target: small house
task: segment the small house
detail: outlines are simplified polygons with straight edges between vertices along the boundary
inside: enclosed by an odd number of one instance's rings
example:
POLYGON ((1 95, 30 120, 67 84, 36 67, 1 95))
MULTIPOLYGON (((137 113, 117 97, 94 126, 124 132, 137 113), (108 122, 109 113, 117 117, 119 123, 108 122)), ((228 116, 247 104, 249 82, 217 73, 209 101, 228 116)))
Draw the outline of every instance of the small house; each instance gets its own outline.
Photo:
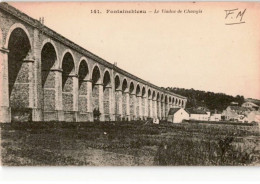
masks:
POLYGON ((253 108, 254 110, 258 110, 259 108, 260 107, 256 104, 251 102, 246 102, 244 103, 240 106, 245 107, 253 108))
POLYGON ((224 120, 233 121, 241 121, 240 119, 243 115, 243 117, 248 115, 251 111, 254 111, 254 109, 250 107, 245 107, 233 106, 229 106, 222 112, 222 116, 226 119, 224 120))
POLYGON ((175 123, 180 123, 184 120, 189 120, 189 114, 185 109, 181 108, 171 108, 169 111, 167 121, 175 123))
POLYGON ((207 112, 203 110, 199 109, 187 109, 188 113, 189 111, 190 117, 189 119, 191 120, 202 121, 209 121, 210 116, 210 112, 207 112))

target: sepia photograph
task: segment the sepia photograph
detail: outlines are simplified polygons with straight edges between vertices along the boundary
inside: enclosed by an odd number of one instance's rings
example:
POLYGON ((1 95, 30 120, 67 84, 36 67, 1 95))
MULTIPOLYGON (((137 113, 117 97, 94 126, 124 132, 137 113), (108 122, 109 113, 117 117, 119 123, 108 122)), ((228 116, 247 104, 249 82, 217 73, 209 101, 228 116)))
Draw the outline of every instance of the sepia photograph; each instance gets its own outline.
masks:
POLYGON ((15 166, 229 166, 260 166, 260 20, 260 2, 254 2, 0 2, 0 165, 4 167, 15 166))

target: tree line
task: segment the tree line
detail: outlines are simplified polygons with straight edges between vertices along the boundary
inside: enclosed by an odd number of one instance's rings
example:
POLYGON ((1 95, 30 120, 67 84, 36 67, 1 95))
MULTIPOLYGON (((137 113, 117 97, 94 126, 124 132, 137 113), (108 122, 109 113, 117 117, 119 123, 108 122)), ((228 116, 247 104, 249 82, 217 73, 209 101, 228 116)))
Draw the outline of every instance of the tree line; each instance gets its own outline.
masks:
POLYGON ((245 102, 244 96, 237 95, 236 97, 222 93, 206 92, 208 91, 194 90, 193 88, 189 89, 173 87, 168 87, 166 89, 174 93, 179 94, 188 98, 186 108, 192 108, 203 107, 207 108, 212 111, 216 110, 222 112, 226 107, 230 105, 231 102, 236 102, 240 105, 245 102))

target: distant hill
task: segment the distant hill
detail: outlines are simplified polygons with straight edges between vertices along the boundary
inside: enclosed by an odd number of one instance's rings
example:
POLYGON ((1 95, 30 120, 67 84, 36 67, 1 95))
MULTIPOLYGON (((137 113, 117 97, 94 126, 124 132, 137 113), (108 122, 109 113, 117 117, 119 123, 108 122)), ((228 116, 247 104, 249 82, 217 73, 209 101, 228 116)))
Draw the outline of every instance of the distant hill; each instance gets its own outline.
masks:
POLYGON ((235 96, 227 95, 223 93, 216 93, 203 91, 191 89, 177 88, 168 87, 166 89, 174 93, 176 93, 184 96, 188 98, 188 99, 186 107, 188 108, 205 107, 212 111, 217 110, 222 112, 231 102, 236 102, 240 105, 245 102, 245 101, 244 97, 239 95, 235 96))

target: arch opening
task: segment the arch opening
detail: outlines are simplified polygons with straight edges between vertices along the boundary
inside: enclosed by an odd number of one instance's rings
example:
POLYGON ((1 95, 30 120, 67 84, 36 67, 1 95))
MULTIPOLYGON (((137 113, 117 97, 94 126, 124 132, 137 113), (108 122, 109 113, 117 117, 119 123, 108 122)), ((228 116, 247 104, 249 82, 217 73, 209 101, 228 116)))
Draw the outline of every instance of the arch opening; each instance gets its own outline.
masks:
POLYGON ((128 80, 124 79, 122 85, 122 91, 125 92, 127 91, 128 87, 127 81, 128 80))
POLYGON ((142 97, 145 97, 146 93, 146 90, 144 86, 142 89, 142 97))
POLYGON ((111 84, 111 80, 110 75, 108 71, 106 71, 104 75, 103 83, 104 87, 104 88, 108 87, 112 87, 110 86, 111 84))
POLYGON ((141 114, 140 108, 142 107, 140 107, 142 99, 141 98, 141 91, 140 86, 141 85, 137 84, 136 91, 136 98, 137 96, 136 101, 136 114, 137 118, 141 119, 141 115, 140 112, 141 114))
POLYGON ((138 84, 136 90, 136 95, 140 95, 140 90, 141 92, 140 87, 138 84))
POLYGON ((158 92, 157 95, 156 99, 157 103, 156 102, 157 106, 157 117, 160 118, 161 118, 161 114, 160 107, 161 103, 160 105, 160 96, 158 92))
POLYGON ((130 84, 129 91, 131 95, 130 96, 130 118, 131 120, 135 120, 136 117, 135 116, 134 110, 135 106, 135 100, 134 89, 134 85, 132 81, 130 84))
POLYGON ((148 117, 150 117, 151 119, 152 113, 152 102, 151 95, 151 91, 152 90, 148 89, 148 117))
POLYGON ((84 60, 82 60, 79 66, 79 70, 78 74, 79 80, 79 89, 80 89, 82 84, 84 81, 85 80, 88 78, 89 72, 88 66, 86 61, 84 60))
POLYGON ((146 94, 146 90, 144 86, 142 89, 142 110, 141 114, 143 115, 143 119, 145 119, 146 112, 145 107, 146 101, 145 103, 146 98, 145 100, 146 94))
POLYGON ((64 56, 62 60, 62 100, 64 113, 64 117, 65 121, 73 121, 75 120, 74 108, 74 85, 73 74, 75 74, 75 67, 73 58, 71 54, 72 53, 67 52, 64 56))
POLYGON ((42 80, 42 86, 43 92, 42 97, 43 117, 44 121, 47 121, 56 120, 53 112, 55 111, 55 98, 57 94, 55 87, 56 79, 55 72, 51 71, 51 70, 57 61, 57 55, 54 47, 51 43, 47 42, 43 47, 41 51, 41 64, 42 74, 41 72, 42 80))
POLYGON ((130 84, 130 89, 129 90, 130 94, 133 94, 134 92, 134 85, 132 81, 130 84))
POLYGON ((164 96, 162 93, 161 97, 160 102, 161 100, 161 118, 164 119, 165 115, 164 111, 165 112, 164 96))
POLYGON ((150 99, 151 95, 151 90, 149 88, 148 92, 148 96, 150 99))
POLYGON ((157 118, 157 106, 156 103, 157 105, 156 100, 156 95, 154 90, 152 93, 152 113, 154 118, 157 118))
POLYGON ((168 114, 168 109, 169 111, 168 106, 169 108, 168 103, 168 96, 165 96, 165 118, 167 118, 168 114))
POLYGON ((11 110, 11 114, 12 120, 30 121, 32 119, 31 108, 29 104, 29 85, 32 79, 30 76, 33 72, 32 63, 24 61, 30 56, 31 47, 29 39, 26 33, 23 29, 19 28, 15 28, 11 33, 9 38, 8 45, 8 51, 9 49, 8 58, 8 72, 9 94, 9 99, 11 110))
POLYGON ((155 100, 156 100, 156 95, 154 90, 152 94, 152 99, 155 100))
POLYGON ((62 76, 62 87, 63 91, 67 91, 68 90, 70 91, 72 86, 70 84, 68 80, 70 76, 70 75, 74 74, 74 62, 73 58, 71 54, 67 52, 64 56, 62 62, 62 71, 63 69, 62 76))
POLYGON ((14 29, 10 36, 8 46, 9 53, 8 56, 8 73, 11 75, 8 75, 9 79, 9 96, 12 94, 13 88, 19 77, 21 77, 19 74, 23 64, 23 62, 27 55, 28 55, 31 48, 28 37, 27 36, 25 32, 21 28, 17 28, 15 29, 14 29))
POLYGON ((116 75, 114 79, 115 91, 115 118, 118 122, 119 121, 121 120, 122 106, 122 94, 121 90, 123 89, 120 89, 121 83, 120 79, 118 75, 116 75))
POLYGON ((82 60, 80 63, 78 71, 78 94, 79 92, 78 101, 78 109, 79 113, 78 117, 79 121, 86 121, 90 120, 90 117, 88 115, 89 104, 88 101, 90 100, 88 96, 88 94, 90 91, 91 90, 89 86, 88 86, 89 72, 89 68, 87 63, 86 60, 82 60))
POLYGON ((95 116, 101 113, 100 110, 100 105, 99 107, 100 100, 100 98, 99 100, 101 94, 100 93, 98 84, 100 84, 101 80, 101 73, 98 66, 96 66, 93 68, 92 75, 92 96, 93 100, 92 107, 93 107, 94 119, 100 118, 97 116, 95 116))
POLYGON ((46 81, 48 86, 49 79, 48 78, 51 71, 51 69, 54 65, 57 60, 57 57, 56 52, 52 44, 50 43, 46 43, 43 47, 41 53, 41 59, 42 77, 42 87, 46 87, 46 81))
POLYGON ((115 78, 115 90, 118 90, 120 87, 120 80, 118 74, 115 78))
POLYGON ((128 98, 127 100, 128 93, 127 95, 128 91, 128 84, 126 79, 124 79, 122 85, 122 93, 123 91, 122 96, 122 106, 123 110, 122 108, 123 114, 123 120, 128 120, 128 111, 127 113, 129 106, 128 108, 129 103, 128 105, 128 98))
POLYGON ((157 95, 157 101, 160 101, 160 96, 158 92, 157 95))
POLYGON ((111 104, 110 106, 111 96, 110 98, 111 94, 111 79, 110 74, 107 70, 104 75, 103 82, 104 100, 103 98, 104 108, 104 115, 105 121, 109 121, 111 120, 110 117, 110 108, 111 104))
POLYGON ((99 83, 100 82, 101 76, 99 68, 96 66, 95 66, 92 73, 92 86, 93 86, 99 83))

